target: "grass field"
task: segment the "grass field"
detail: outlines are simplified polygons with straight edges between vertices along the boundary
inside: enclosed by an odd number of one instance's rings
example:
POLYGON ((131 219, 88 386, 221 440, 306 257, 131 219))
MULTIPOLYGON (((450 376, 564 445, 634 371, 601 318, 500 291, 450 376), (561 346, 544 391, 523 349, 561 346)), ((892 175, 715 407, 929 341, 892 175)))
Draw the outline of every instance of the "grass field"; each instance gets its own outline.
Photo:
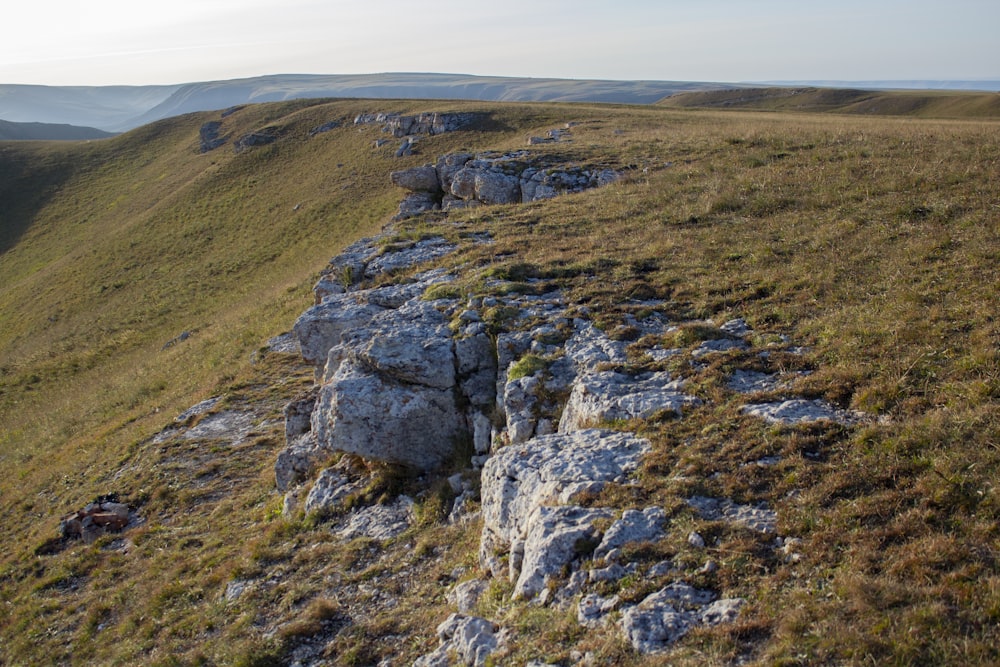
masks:
MULTIPOLYGON (((280 128, 276 143, 237 155, 229 145, 200 154, 198 129, 218 112, 168 119, 109 140, 75 144, 0 144, 0 498, 11 516, 0 556, 0 661, 9 664, 282 664, 291 646, 337 627, 346 610, 369 605, 369 616, 336 632, 330 664, 375 664, 382 656, 411 660, 434 645, 434 626, 449 613, 437 583, 457 567, 475 568, 476 528, 444 525, 431 499, 422 502, 420 524, 391 545, 337 544, 320 521, 283 521, 271 467, 282 442, 281 407, 311 382, 313 372, 285 354, 251 355, 313 302, 309 288, 329 257, 351 241, 380 231, 401 197, 387 173, 453 151, 522 148, 527 137, 574 120, 573 142, 540 147, 576 161, 602 161, 628 169, 625 180, 602 189, 518 207, 488 207, 456 213, 445 224, 419 219, 398 230, 491 231, 497 243, 445 261, 542 276, 614 325, 628 298, 665 298, 677 320, 745 318, 758 332, 789 337, 807 348, 799 390, 880 417, 868 426, 777 429, 743 417, 722 384, 727 370, 753 362, 734 354, 703 370, 683 369, 706 404, 680 422, 652 419, 638 426, 656 447, 641 474, 642 498, 620 498, 622 505, 657 503, 716 541, 720 569, 703 583, 750 601, 738 623, 685 636, 672 658, 678 664, 962 664, 1000 661, 999 489, 1000 455, 1000 125, 989 119, 956 120, 603 106, 345 100, 253 105, 224 118, 223 130, 234 137, 269 125, 280 128), (803 539, 802 561, 782 564, 757 538, 720 525, 699 525, 678 499, 695 490, 777 507, 780 533, 803 539), (252 404, 275 420, 236 448, 149 439, 193 403, 221 393, 228 407, 252 404), (354 114, 372 111, 478 110, 489 119, 476 129, 423 139, 414 157, 394 159, 392 143, 376 149, 377 127, 354 128, 354 114), (110 491, 119 493, 146 518, 125 549, 109 537, 49 553, 60 516, 110 491), (231 604, 222 597, 229 582, 253 576, 275 582, 231 604), (781 453, 779 466, 749 470, 743 462, 781 453), (339 118, 343 126, 309 139, 309 129, 339 118), (398 606, 384 607, 370 585, 392 592, 398 606), (185 330, 189 339, 163 347, 185 330)), ((564 612, 508 602, 498 584, 484 605, 515 632, 510 665, 543 658, 568 664, 575 646, 620 664, 658 664, 629 653, 611 633, 583 633, 564 612)), ((687 559, 684 544, 669 544, 664 555, 687 559)), ((640 581, 622 595, 641 596, 640 581)))

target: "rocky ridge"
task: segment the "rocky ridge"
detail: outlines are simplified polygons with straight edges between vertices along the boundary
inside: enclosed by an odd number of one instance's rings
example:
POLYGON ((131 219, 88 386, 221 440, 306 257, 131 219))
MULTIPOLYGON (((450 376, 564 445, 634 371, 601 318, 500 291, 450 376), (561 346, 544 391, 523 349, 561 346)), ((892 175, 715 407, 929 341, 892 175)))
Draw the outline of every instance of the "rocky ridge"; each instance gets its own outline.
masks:
MULTIPOLYGON (((684 528, 674 511, 654 503, 623 509, 613 498, 639 491, 638 475, 655 446, 634 431, 646 420, 680 420, 706 402, 674 368, 702 369, 734 354, 760 359, 753 370, 735 368, 724 383, 747 415, 779 425, 835 422, 849 426, 866 418, 818 400, 795 396, 794 382, 803 372, 761 372, 773 355, 800 355, 803 351, 781 336, 759 334, 740 318, 720 323, 672 321, 667 302, 635 300, 621 304, 620 325, 610 330, 592 309, 571 302, 556 280, 469 277, 476 267, 440 268, 454 253, 493 242, 488 233, 465 233, 438 218, 424 220, 418 238, 390 227, 378 237, 357 241, 331 260, 314 289, 316 303, 299 317, 291 335, 269 341, 269 349, 299 355, 314 368, 315 386, 284 408, 285 446, 275 460, 275 481, 288 519, 305 515, 327 523, 335 539, 389 545, 416 526, 421 498, 397 493, 379 500, 367 495, 378 465, 403 467, 426 481, 450 472, 447 523, 477 532, 476 569, 458 568, 440 586, 455 612, 437 627, 439 647, 418 659, 418 665, 481 664, 504 657, 511 630, 481 602, 501 582, 508 604, 525 603, 567 610, 582 627, 618 635, 639 653, 663 653, 694 628, 734 622, 747 602, 699 582, 722 566, 713 557, 713 539, 684 528), (702 559, 697 567, 672 557, 654 561, 639 554, 678 539, 702 559), (622 592, 635 581, 645 582, 639 597, 622 592), (677 333, 696 330, 700 339, 691 345, 677 333)), ((780 532, 777 511, 763 503, 742 504, 733 499, 691 493, 678 500, 704 521, 725 523, 765 538, 781 562, 796 563, 802 541, 780 532)), ((240 444, 261 419, 248 411, 218 410, 218 398, 195 405, 154 441, 214 439, 240 444)), ((441 184, 442 172, 458 174, 477 158, 446 156, 435 164, 392 174, 393 182, 409 190, 441 184)), ((396 602, 373 584, 356 584, 354 594, 370 600, 370 613, 389 613, 396 602)), ((291 649, 298 665, 322 665, 323 644, 314 638, 291 649)), ((231 581, 224 595, 228 604, 272 580, 231 581)), ((780 457, 765 457, 756 466, 776 465, 780 457)))
MULTIPOLYGON (((675 530, 662 507, 625 510, 593 503, 608 486, 627 489, 652 445, 622 427, 659 414, 679 419, 702 400, 686 391, 686 382, 661 369, 663 361, 687 358, 693 366, 708 364, 715 355, 756 350, 762 339, 744 321, 675 323, 662 314, 667 304, 651 301, 632 304, 643 316, 626 315, 630 341, 614 338, 597 326, 589 309, 572 305, 558 289, 539 281, 527 295, 520 284, 487 278, 485 293, 455 295, 456 272, 424 268, 470 244, 490 243, 488 236, 400 238, 390 229, 380 237, 357 242, 333 259, 315 289, 316 303, 294 324, 302 355, 316 370, 317 388, 286 408, 286 447, 275 464, 276 486, 286 494, 286 513, 297 512, 297 500, 309 488, 305 511, 338 517, 338 535, 384 540, 400 533, 412 519, 412 500, 404 496, 387 505, 345 510, 344 503, 365 481, 349 457, 326 469, 323 463, 343 454, 431 473, 457 465, 467 471, 449 478, 455 498, 449 520, 456 524, 480 517, 479 578, 465 580, 449 594, 458 611, 438 629, 442 646, 416 664, 451 664, 446 656, 460 655, 459 664, 483 664, 489 654, 502 650, 504 633, 494 621, 470 615, 491 578, 510 580, 512 598, 575 609, 581 626, 615 628, 640 653, 662 652, 694 627, 734 621, 745 602, 688 583, 690 572, 670 561, 642 565, 626 556, 638 545, 658 543, 675 530), (602 593, 628 576, 660 582, 660 589, 635 602, 602 593), (712 333, 691 349, 666 349, 658 343, 687 324, 712 333)), ((769 391, 783 393, 769 402, 745 403, 745 414, 780 423, 831 421, 850 425, 864 418, 820 401, 786 396, 791 376, 737 370, 730 378, 730 390, 756 397, 769 391)), ((777 514, 765 505, 740 505, 731 499, 693 496, 684 501, 705 519, 728 522, 763 535, 775 535, 774 548, 794 559, 795 537, 777 535, 777 514)), ((393 173, 393 182, 412 190, 441 184, 441 171, 459 174, 474 157, 393 173)), ((771 337, 757 355, 801 352, 783 339, 771 337)), ((702 535, 691 533, 686 540, 695 550, 709 547, 702 535)), ((701 570, 711 572, 719 566, 709 557, 701 570)))

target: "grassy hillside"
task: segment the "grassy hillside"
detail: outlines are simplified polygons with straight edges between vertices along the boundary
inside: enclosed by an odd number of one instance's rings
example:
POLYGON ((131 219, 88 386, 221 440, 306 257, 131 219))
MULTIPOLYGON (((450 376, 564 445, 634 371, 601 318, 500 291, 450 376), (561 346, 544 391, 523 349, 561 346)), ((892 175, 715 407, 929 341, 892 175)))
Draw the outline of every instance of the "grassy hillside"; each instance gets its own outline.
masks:
POLYGON ((109 137, 113 134, 92 128, 60 124, 38 123, 17 123, 0 120, 0 141, 21 140, 76 140, 101 139, 109 137))
POLYGON ((659 104, 674 108, 716 108, 777 111, 820 112, 888 116, 909 116, 925 118, 1000 118, 1000 94, 944 91, 882 91, 824 88, 773 88, 745 88, 730 90, 682 92, 663 99, 659 104))
MULTIPOLYGON (((575 105, 510 105, 439 102, 306 101, 250 106, 221 120, 231 137, 267 126, 280 127, 279 141, 237 155, 229 145, 200 154, 198 129, 218 112, 164 120, 110 140, 78 145, 0 145, 0 466, 0 498, 12 515, 0 562, 0 662, 15 664, 281 664, 294 644, 326 635, 330 664, 376 664, 383 656, 409 662, 434 643, 434 626, 448 614, 439 585, 457 567, 475 567, 475 531, 442 523, 428 500, 419 525, 386 548, 392 567, 364 540, 337 547, 321 521, 283 521, 271 469, 281 443, 280 406, 311 382, 311 372, 286 354, 250 355, 312 303, 309 287, 328 258, 348 242, 381 229, 401 195, 388 184, 387 172, 458 149, 520 149, 526 137, 574 120, 573 142, 543 147, 572 160, 600 160, 633 167, 624 183, 523 207, 484 207, 400 227, 400 233, 492 231, 498 242, 448 260, 551 281, 613 325, 629 298, 667 298, 677 319, 744 317, 757 330, 807 345, 801 390, 881 417, 869 426, 777 429, 741 417, 721 385, 730 357, 690 374, 706 404, 682 422, 653 419, 640 427, 657 449, 641 475, 643 497, 621 503, 659 502, 685 523, 676 494, 706 489, 778 508, 781 533, 803 538, 803 561, 785 565, 761 542, 711 526, 701 528, 719 539, 720 574, 710 583, 751 601, 738 624, 689 634, 673 658, 680 664, 725 664, 742 658, 760 664, 954 664, 998 661, 1000 472, 1000 193, 998 124, 575 105), (393 158, 393 143, 374 150, 378 129, 344 126, 309 139, 311 127, 371 110, 478 110, 490 113, 482 128, 424 139, 412 158, 393 158), (221 393, 226 408, 254 404, 273 420, 236 448, 149 440, 190 404, 221 393), (111 491, 135 505, 147 522, 126 537, 54 549, 59 516, 111 491), (252 574, 271 583, 237 605, 224 601, 227 583, 252 574), (340 626, 341 609, 368 605, 373 613, 364 623, 340 626), (778 452, 783 464, 758 470, 741 463, 778 452), (393 592, 399 604, 383 608, 372 591, 373 586, 393 592), (192 336, 168 348, 163 345, 186 330, 192 336)), ((516 631, 511 665, 542 657, 570 665, 569 648, 579 646, 620 664, 648 664, 600 632, 580 634, 563 612, 506 603, 497 589, 491 603, 516 631)))

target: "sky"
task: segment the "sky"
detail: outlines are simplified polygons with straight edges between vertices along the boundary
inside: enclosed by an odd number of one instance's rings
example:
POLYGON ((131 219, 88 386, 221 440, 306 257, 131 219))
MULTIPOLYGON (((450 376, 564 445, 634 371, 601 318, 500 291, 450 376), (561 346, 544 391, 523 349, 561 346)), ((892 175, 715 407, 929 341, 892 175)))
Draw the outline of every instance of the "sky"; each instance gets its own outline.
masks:
POLYGON ((1000 0, 844 0, 821 2, 790 0, 505 0, 490 2, 459 0, 179 0, 143 2, 136 0, 26 0, 6 6, 0 36, 0 84, 87 85, 147 85, 230 79, 280 73, 357 74, 388 72, 434 72, 484 75, 597 79, 733 82, 811 80, 871 81, 878 80, 1000 79, 1000 0))

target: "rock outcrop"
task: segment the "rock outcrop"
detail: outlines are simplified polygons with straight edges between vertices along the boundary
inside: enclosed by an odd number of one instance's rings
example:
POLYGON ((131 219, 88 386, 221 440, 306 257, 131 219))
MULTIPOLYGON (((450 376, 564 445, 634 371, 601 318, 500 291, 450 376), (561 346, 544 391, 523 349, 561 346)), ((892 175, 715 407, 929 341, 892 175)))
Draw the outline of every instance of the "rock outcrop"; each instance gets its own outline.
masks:
POLYGON ((532 154, 526 150, 510 153, 456 153, 441 157, 436 163, 394 172, 391 177, 394 184, 409 191, 400 206, 396 219, 401 220, 429 210, 449 210, 489 204, 508 204, 523 203, 551 198, 561 194, 578 192, 612 183, 622 175, 618 172, 607 167, 585 167, 555 163, 545 156, 532 154))
POLYGON ((483 114, 473 113, 452 113, 432 112, 409 115, 379 112, 358 114, 354 120, 354 125, 382 125, 382 130, 396 137, 402 137, 416 135, 436 135, 459 130, 471 126, 481 118, 483 114))
MULTIPOLYGON (((633 433, 637 420, 682 419, 703 402, 690 393, 690 377, 721 361, 761 368, 772 351, 795 354, 784 342, 764 350, 745 321, 676 323, 668 320, 664 303, 648 301, 623 304, 622 324, 608 332, 597 325, 586 307, 573 306, 559 290, 537 278, 515 282, 460 274, 476 268, 426 270, 426 265, 489 237, 460 236, 452 230, 417 240, 393 238, 391 228, 382 237, 358 241, 332 260, 315 289, 315 304, 298 319, 293 330, 303 357, 316 369, 316 388, 285 408, 286 444, 275 469, 277 487, 293 497, 313 478, 304 510, 334 517, 336 535, 389 541, 412 525, 413 500, 402 495, 365 508, 353 505, 364 482, 346 466, 315 470, 325 460, 345 454, 434 474, 453 465, 466 470, 447 479, 456 501, 440 515, 457 524, 478 513, 482 520, 478 556, 483 578, 465 582, 448 597, 459 611, 439 627, 440 648, 418 660, 421 665, 447 664, 455 655, 466 664, 480 664, 502 647, 502 632, 490 620, 472 616, 491 576, 511 581, 513 598, 575 610, 581 625, 618 631, 639 653, 658 653, 695 627, 734 621, 745 601, 685 581, 694 571, 709 576, 720 565, 699 555, 712 547, 712 534, 671 527, 676 517, 657 505, 623 511, 603 497, 635 491, 635 476, 653 445, 633 433), (679 558, 650 565, 634 556, 641 544, 655 545, 670 536, 704 563, 700 570, 679 558), (607 594, 632 576, 655 581, 656 592, 641 598, 607 594), (680 325, 696 330, 700 339, 684 347, 666 347, 680 325)), ((528 154, 476 155, 461 153, 391 175, 393 183, 409 191, 415 208, 529 201, 611 180, 612 174, 541 169, 528 154)), ((729 395, 746 404, 742 412, 783 425, 824 419, 850 424, 862 416, 790 395, 794 373, 727 370, 729 395)), ((778 534, 778 513, 764 504, 745 505, 726 498, 681 497, 681 511, 697 521, 726 522, 765 536, 792 563, 799 541, 778 534)), ((355 121, 386 123, 394 132, 429 131, 424 120, 398 121, 383 117, 355 121)), ((781 459, 767 456, 756 465, 775 465, 781 459)))

